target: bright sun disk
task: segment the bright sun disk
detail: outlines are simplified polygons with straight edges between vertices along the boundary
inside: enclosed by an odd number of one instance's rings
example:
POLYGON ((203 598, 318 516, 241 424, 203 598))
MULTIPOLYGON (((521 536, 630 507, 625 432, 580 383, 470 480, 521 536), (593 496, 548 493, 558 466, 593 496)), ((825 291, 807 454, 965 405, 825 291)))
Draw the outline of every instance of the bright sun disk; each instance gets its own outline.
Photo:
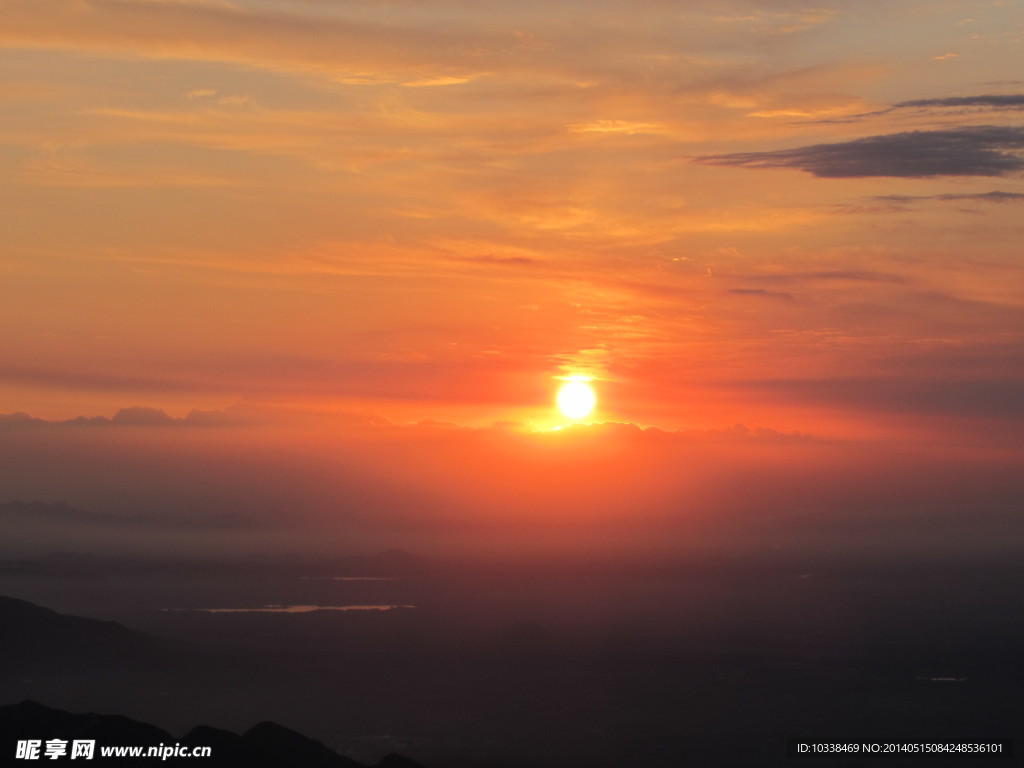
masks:
POLYGON ((557 397, 557 404, 561 413, 568 418, 581 418, 587 416, 593 408, 596 402, 596 397, 592 388, 582 380, 570 380, 560 388, 557 397))

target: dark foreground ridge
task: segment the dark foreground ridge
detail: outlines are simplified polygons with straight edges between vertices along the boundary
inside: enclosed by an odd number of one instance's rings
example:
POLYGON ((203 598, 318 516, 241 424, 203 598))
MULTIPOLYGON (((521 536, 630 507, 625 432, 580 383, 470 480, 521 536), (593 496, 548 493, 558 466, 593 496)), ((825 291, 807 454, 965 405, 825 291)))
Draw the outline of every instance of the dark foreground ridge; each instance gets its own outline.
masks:
MULTIPOLYGON (((95 741, 95 756, 85 764, 133 765, 184 764, 199 766, 252 766, 259 768, 367 768, 364 764, 338 754, 323 744, 273 722, 261 722, 242 735, 200 724, 180 739, 155 726, 118 715, 78 714, 36 703, 35 699, 62 695, 66 689, 93 693, 82 706, 122 710, 116 699, 102 696, 105 689, 131 690, 141 695, 146 687, 169 688, 176 682, 200 695, 210 687, 233 686, 252 671, 245 667, 226 674, 218 659, 186 645, 129 629, 118 623, 65 615, 23 600, 0 595, 0 700, 23 702, 0 707, 0 765, 30 765, 50 762, 45 752, 46 740, 66 741, 66 753, 53 759, 71 761, 72 741, 95 741), (176 747, 210 747, 211 757, 186 757, 181 753, 138 757, 101 755, 101 747, 176 747), (18 741, 41 741, 37 759, 17 760, 18 741), (197 679, 206 679, 206 687, 195 687, 197 679), (26 698, 25 687, 39 691, 26 698)), ((424 768, 420 763, 399 755, 388 755, 375 768, 424 768)))
MULTIPOLYGON (((40 741, 37 760, 21 763, 28 766, 46 760, 47 741, 61 740, 66 751, 59 759, 70 760, 74 741, 95 741, 94 757, 86 765, 136 766, 175 765, 248 767, 257 768, 368 768, 363 764, 337 754, 319 742, 273 722, 262 722, 241 735, 203 725, 197 726, 180 739, 155 726, 118 715, 103 715, 92 713, 74 714, 27 700, 17 704, 0 707, 0 748, 4 764, 17 764, 19 742, 40 741), (126 755, 104 757, 101 750, 106 747, 143 747, 143 754, 150 746, 163 750, 152 756, 131 757, 126 755), (209 747, 210 757, 193 757, 194 749, 209 747), (173 757, 172 747, 179 756, 173 757), (164 751, 171 756, 163 758, 164 751)), ((374 768, 425 768, 420 763, 393 753, 382 759, 374 768)))

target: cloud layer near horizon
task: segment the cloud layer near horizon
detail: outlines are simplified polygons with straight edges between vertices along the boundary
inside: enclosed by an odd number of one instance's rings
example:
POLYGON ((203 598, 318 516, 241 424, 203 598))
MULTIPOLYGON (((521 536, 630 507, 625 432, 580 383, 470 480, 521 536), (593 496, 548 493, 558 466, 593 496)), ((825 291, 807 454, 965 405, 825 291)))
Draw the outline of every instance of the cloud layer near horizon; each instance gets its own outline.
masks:
POLYGON ((998 456, 989 449, 827 440, 737 425, 728 429, 664 431, 625 424, 578 425, 564 430, 532 433, 507 425, 470 429, 449 424, 394 425, 367 418, 339 418, 301 425, 246 421, 227 429, 182 428, 170 421, 100 425, 0 420, 0 482, 13 499, 39 503, 0 504, 7 532, 0 557, 37 555, 58 549, 134 556, 189 557, 288 553, 347 554, 399 546, 427 553, 476 556, 527 554, 733 557, 786 551, 797 557, 926 556, 1001 556, 1019 545, 1022 535, 1014 504, 1022 489, 1015 455, 998 456))

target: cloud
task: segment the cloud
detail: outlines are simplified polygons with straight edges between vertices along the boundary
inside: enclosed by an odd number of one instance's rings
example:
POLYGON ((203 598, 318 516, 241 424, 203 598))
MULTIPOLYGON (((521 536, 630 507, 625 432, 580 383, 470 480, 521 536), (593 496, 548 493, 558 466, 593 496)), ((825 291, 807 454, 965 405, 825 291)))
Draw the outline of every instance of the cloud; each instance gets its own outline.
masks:
MULTIPOLYGON (((269 3, 256 5, 106 0, 6 0, 0 40, 13 47, 78 50, 102 54, 112 52, 145 58, 232 62, 277 71, 317 73, 339 83, 374 86, 387 83, 414 88, 434 88, 465 84, 493 72, 556 72, 588 80, 593 76, 608 78, 617 67, 625 66, 631 81, 643 76, 655 58, 652 49, 666 48, 665 72, 675 71, 681 58, 675 34, 670 37, 642 23, 634 27, 620 23, 618 3, 588 5, 586 12, 569 8, 566 15, 579 18, 552 24, 549 4, 433 3, 402 3, 403 13, 391 13, 391 4, 342 3, 324 4, 269 3)), ((717 33, 715 41, 770 37, 778 30, 771 26, 727 32, 710 19, 705 19, 717 33)), ((708 46, 705 28, 682 28, 690 40, 708 46)))
POLYGON ((120 427, 139 427, 224 426, 241 424, 250 422, 252 414, 244 415, 241 408, 234 407, 223 410, 205 410, 193 409, 185 417, 175 418, 158 408, 142 406, 135 406, 119 409, 113 417, 97 416, 79 416, 69 420, 54 421, 38 418, 22 412, 6 414, 0 414, 0 428, 67 426, 120 427))
POLYGON ((736 288, 734 289, 729 289, 728 293, 737 295, 776 299, 786 301, 795 301, 795 297, 789 293, 760 289, 750 289, 736 288))
POLYGON ((1024 202, 1024 193, 1017 193, 994 190, 986 193, 948 193, 933 195, 916 196, 912 195, 886 195, 874 196, 872 199, 884 202, 904 203, 927 200, 950 201, 964 201, 998 203, 1024 202))
POLYGON ((196 89, 186 93, 186 97, 189 101, 193 101, 199 99, 211 98, 217 95, 217 91, 213 89, 196 89))
POLYGON ((744 275, 744 279, 754 281, 776 283, 789 283, 810 281, 903 284, 907 283, 907 279, 899 275, 888 273, 866 270, 819 270, 815 271, 792 272, 772 274, 744 275))
POLYGON ((800 379, 748 381, 736 384, 741 388, 752 389, 802 403, 818 403, 899 415, 915 414, 919 415, 1020 421, 1024 416, 1024 387, 1018 378, 988 378, 973 380, 958 378, 887 378, 857 377, 814 380, 800 379))
POLYGON ((18 175, 20 181, 30 185, 99 188, 132 187, 136 188, 173 187, 239 187, 239 181, 202 172, 187 171, 168 163, 137 162, 129 165, 100 161, 77 148, 72 148, 64 144, 55 143, 33 149, 18 175))
POLYGON ((1024 379, 1024 345, 1019 341, 991 341, 986 343, 978 342, 969 345, 947 343, 928 348, 903 350, 880 359, 878 364, 885 370, 914 377, 927 376, 938 379, 953 379, 969 370, 974 377, 1002 380, 1009 378, 1024 379))
POLYGON ((410 28, 396 28, 377 23, 242 9, 236 6, 175 3, 141 3, 118 0, 40 0, 26 3, 22 0, 6 4, 4 29, 0 37, 13 46, 122 51, 145 57, 237 61, 255 66, 286 69, 303 68, 322 70, 339 79, 377 69, 383 80, 393 80, 395 70, 423 72, 424 78, 462 74, 451 70, 464 60, 475 60, 499 47, 515 43, 511 35, 490 36, 481 33, 477 49, 470 50, 454 32, 435 30, 427 37, 410 28))
POLYGON ((892 108, 928 108, 937 107, 942 108, 965 107, 985 107, 997 109, 1024 109, 1024 94, 1008 94, 1004 95, 985 95, 941 98, 910 100, 894 104, 892 108))
POLYGON ((120 409, 112 418, 111 423, 117 425, 148 426, 165 426, 174 423, 174 419, 161 409, 149 407, 136 406, 120 409))
POLYGON ((683 429, 671 433, 677 440, 700 443, 747 443, 770 444, 806 443, 817 439, 811 434, 798 431, 790 432, 784 432, 770 428, 758 427, 752 429, 741 423, 736 423, 731 428, 702 430, 694 429, 683 429))
MULTIPOLYGON (((984 111, 1008 111, 1024 109, 1024 94, 987 94, 983 95, 908 100, 896 103, 882 109, 850 115, 835 119, 825 119, 808 121, 813 124, 852 123, 889 114, 901 110, 944 110, 959 109, 961 113, 984 111)), ((1009 83, 1018 84, 1015 80, 1009 83)), ((937 60, 946 57, 936 57, 937 60)))
POLYGON ((997 126, 969 126, 952 130, 916 131, 867 137, 846 142, 814 145, 785 150, 705 156, 697 158, 699 162, 712 165, 754 168, 788 168, 801 170, 823 178, 888 177, 916 178, 939 176, 1001 176, 1024 169, 1024 159, 1013 153, 1024 148, 1024 128, 997 126))
MULTIPOLYGON (((749 444, 807 443, 817 439, 811 434, 798 431, 786 432, 764 427, 750 428, 740 422, 726 428, 711 428, 707 429, 685 428, 670 431, 652 427, 641 426, 635 423, 611 422, 588 424, 575 424, 551 431, 545 430, 538 434, 541 440, 554 438, 575 449, 582 444, 594 445, 586 441, 604 440, 622 447, 633 448, 646 445, 651 446, 686 448, 696 445, 749 444)), ((473 433, 502 437, 503 427, 497 426, 481 430, 463 430, 471 439, 473 433)))
POLYGON ((473 77, 430 77, 419 80, 401 83, 402 87, 432 87, 463 84, 471 81, 473 77))
POLYGON ((465 257, 457 260, 468 262, 473 262, 485 264, 491 264, 507 266, 534 266, 541 263, 538 259, 522 256, 509 256, 481 255, 477 256, 465 257))
MULTIPOLYGON (((747 542, 760 551, 784 541, 785 522, 804 510, 818 532, 842 510, 866 510, 873 540, 888 543, 892 525, 951 512, 965 529, 977 530, 979 515, 1013 515, 1021 486, 1018 458, 937 451, 933 445, 860 443, 737 425, 721 429, 659 430, 626 423, 579 425, 556 431, 529 433, 507 426, 473 429, 441 424, 386 424, 354 432, 329 421, 311 431, 222 434, 215 441, 193 430, 155 437, 138 430, 57 430, 32 437, 0 433, 0 479, 9 499, 63 498, 69 504, 0 504, 5 533, 3 551, 44 552, 62 548, 88 552, 173 553, 326 552, 417 543, 420 549, 443 547, 451 551, 532 551, 553 542, 562 547, 641 553, 667 550, 728 551, 747 542), (16 463, 28 455, 30 472, 16 463)), ((840 530, 834 538, 808 537, 808 546, 846 542, 840 530)), ((987 525, 985 532, 998 544, 1002 530, 987 525)))
POLYGON ((604 119, 590 122, 570 125, 569 130, 575 133, 592 133, 623 134, 628 135, 662 133, 668 132, 668 127, 662 123, 604 119))

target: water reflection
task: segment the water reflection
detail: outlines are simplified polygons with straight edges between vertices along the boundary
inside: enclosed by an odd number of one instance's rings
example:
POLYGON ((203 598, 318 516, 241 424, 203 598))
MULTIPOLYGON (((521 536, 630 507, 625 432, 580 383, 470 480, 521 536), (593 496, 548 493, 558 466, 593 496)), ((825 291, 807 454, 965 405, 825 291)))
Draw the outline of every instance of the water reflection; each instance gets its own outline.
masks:
POLYGON ((399 581, 400 579, 396 577, 375 577, 341 576, 301 576, 300 579, 305 580, 318 580, 341 581, 399 581))
POLYGON ((416 607, 412 605, 345 605, 341 606, 327 605, 267 605, 262 607, 252 608, 167 608, 162 610, 170 612, 175 611, 201 612, 212 613, 305 613, 317 611, 387 611, 399 609, 412 609, 416 607))

